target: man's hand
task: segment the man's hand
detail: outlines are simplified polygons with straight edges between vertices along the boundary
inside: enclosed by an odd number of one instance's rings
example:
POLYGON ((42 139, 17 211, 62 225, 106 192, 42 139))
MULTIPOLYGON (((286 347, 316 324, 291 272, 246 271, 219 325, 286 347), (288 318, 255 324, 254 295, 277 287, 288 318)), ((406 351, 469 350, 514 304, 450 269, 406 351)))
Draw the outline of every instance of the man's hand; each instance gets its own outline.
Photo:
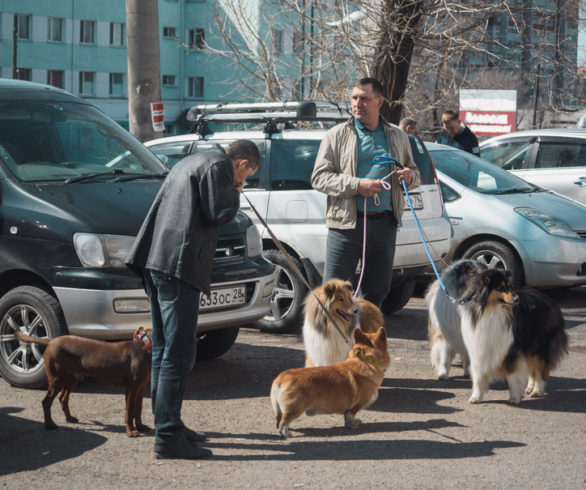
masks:
POLYGON ((408 186, 412 183, 413 175, 411 169, 407 167, 404 167, 404 168, 397 171, 397 173, 400 179, 404 180, 407 186, 408 186))
POLYGON ((359 180, 358 193, 361 196, 369 198, 373 196, 382 190, 382 185, 380 181, 375 179, 367 178, 363 178, 359 180))

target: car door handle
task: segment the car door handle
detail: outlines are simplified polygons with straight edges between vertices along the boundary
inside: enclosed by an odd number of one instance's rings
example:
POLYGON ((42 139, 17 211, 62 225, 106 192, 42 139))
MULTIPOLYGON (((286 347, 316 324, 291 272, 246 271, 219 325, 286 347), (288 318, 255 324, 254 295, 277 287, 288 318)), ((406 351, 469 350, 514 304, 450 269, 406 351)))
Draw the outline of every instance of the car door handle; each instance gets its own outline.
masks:
POLYGON ((575 184, 582 187, 586 187, 586 177, 582 176, 583 177, 579 177, 577 181, 574 181, 574 185, 575 184))

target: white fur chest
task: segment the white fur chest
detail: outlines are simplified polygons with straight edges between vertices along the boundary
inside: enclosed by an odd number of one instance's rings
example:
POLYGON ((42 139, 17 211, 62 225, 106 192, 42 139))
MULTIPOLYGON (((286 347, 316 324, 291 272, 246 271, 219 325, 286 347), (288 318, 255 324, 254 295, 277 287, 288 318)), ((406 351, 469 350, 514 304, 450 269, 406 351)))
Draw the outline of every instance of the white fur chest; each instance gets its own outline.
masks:
POLYGON ((346 359, 351 346, 346 343, 338 331, 334 331, 325 335, 317 331, 313 325, 306 319, 303 325, 303 337, 306 355, 310 358, 314 366, 324 366, 340 362, 346 359))
POLYGON ((500 368, 513 343, 513 334, 511 326, 509 313, 502 308, 498 307, 485 312, 474 326, 472 317, 467 310, 462 311, 462 335, 472 363, 483 374, 489 376, 495 374, 500 368))

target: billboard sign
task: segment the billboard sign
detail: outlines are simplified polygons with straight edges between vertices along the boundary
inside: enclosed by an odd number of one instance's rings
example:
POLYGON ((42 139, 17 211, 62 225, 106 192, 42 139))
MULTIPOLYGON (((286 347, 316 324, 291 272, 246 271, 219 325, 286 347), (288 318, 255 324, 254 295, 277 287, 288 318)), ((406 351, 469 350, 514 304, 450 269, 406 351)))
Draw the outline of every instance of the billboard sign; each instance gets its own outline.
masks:
POLYGON ((493 136, 510 133, 516 130, 517 90, 463 90, 460 90, 460 101, 459 106, 460 120, 466 124, 476 136, 493 136))

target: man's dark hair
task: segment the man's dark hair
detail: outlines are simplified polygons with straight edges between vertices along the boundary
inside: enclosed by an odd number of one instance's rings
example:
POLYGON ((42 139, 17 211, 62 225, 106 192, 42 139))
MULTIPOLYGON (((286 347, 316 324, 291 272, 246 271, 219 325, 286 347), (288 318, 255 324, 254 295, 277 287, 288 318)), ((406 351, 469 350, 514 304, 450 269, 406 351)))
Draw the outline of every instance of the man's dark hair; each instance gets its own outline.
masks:
POLYGON ((237 140, 229 144, 226 148, 226 154, 231 160, 244 159, 248 160, 248 167, 251 168, 258 169, 260 164, 260 153, 256 144, 249 140, 245 139, 237 140))
POLYGON ((364 85, 371 85, 374 93, 377 96, 382 96, 383 94, 383 89, 382 85, 380 81, 374 78, 367 77, 359 80, 355 85, 355 87, 358 87, 364 85))
POLYGON ((450 110, 445 110, 442 115, 442 123, 448 123, 454 120, 460 119, 459 118, 459 113, 458 111, 450 110))

